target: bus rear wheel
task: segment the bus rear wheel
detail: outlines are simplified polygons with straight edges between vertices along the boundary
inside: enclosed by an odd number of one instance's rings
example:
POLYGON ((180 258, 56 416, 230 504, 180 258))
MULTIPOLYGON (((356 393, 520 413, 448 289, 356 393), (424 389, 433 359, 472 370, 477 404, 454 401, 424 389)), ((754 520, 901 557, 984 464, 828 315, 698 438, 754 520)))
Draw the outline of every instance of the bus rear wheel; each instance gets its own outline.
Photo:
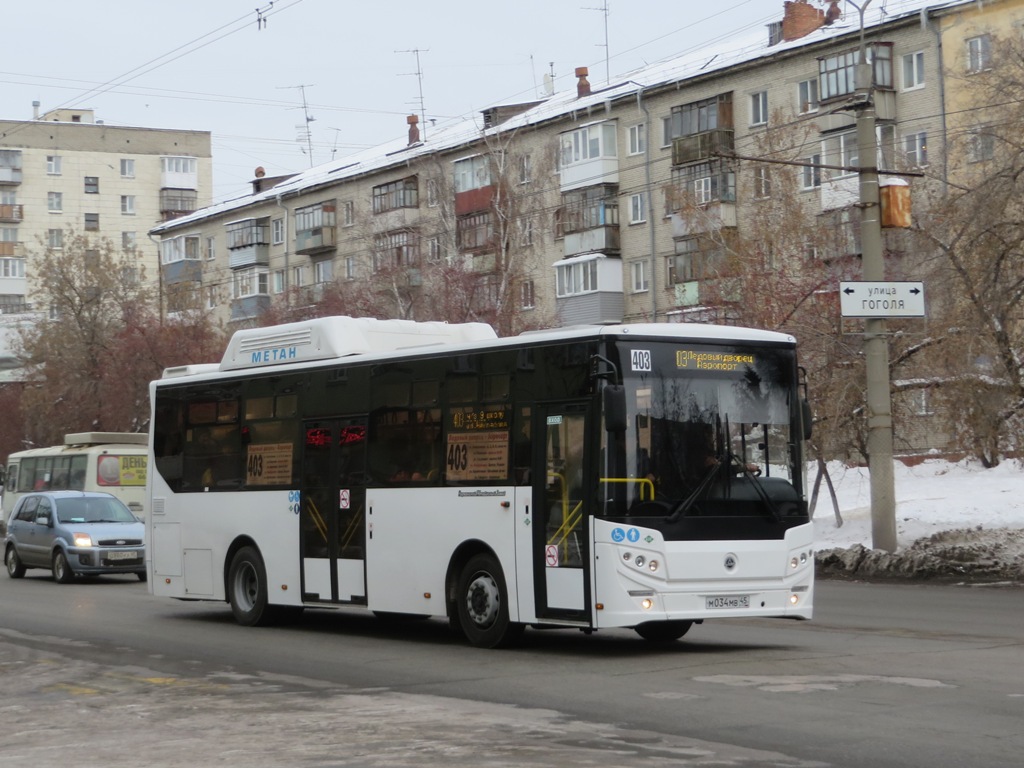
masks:
POLYGON ((459 624, 468 641, 476 647, 493 648, 508 644, 523 632, 523 625, 510 623, 508 607, 508 594, 502 570, 496 558, 489 554, 479 554, 472 557, 461 571, 456 592, 456 596, 459 624))
POLYGON ((684 636, 692 626, 693 622, 685 620, 672 621, 646 622, 636 626, 635 630, 639 636, 650 642, 665 643, 677 640, 684 636))
POLYGON ((260 626, 273 623, 275 614, 268 602, 268 589, 265 565, 259 551, 253 547, 247 546, 238 550, 232 559, 228 575, 228 595, 234 617, 238 623, 244 626, 260 626))

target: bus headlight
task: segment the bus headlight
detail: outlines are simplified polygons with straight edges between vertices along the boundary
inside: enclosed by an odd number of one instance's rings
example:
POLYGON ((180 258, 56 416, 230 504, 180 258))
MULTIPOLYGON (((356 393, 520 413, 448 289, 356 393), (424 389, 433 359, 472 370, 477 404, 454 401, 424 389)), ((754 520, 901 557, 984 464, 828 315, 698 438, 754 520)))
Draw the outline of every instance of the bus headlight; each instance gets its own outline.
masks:
POLYGON ((646 562, 646 558, 642 555, 638 555, 635 559, 635 564, 638 568, 642 568, 646 562))
POLYGON ((659 564, 657 560, 652 560, 648 563, 648 567, 651 572, 656 572, 659 568, 659 564))

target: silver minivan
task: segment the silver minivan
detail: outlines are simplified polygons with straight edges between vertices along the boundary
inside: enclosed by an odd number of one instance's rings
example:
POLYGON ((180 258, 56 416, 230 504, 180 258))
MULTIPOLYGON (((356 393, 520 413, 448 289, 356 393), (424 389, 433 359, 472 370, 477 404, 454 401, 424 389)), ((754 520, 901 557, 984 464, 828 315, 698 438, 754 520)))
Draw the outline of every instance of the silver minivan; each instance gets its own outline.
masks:
POLYGON ((52 570, 54 579, 60 583, 69 583, 79 576, 124 573, 135 573, 140 581, 146 580, 144 540, 144 525, 123 502, 108 493, 72 491, 31 492, 20 498, 8 518, 4 546, 4 561, 10 578, 22 578, 28 568, 44 568, 52 570))

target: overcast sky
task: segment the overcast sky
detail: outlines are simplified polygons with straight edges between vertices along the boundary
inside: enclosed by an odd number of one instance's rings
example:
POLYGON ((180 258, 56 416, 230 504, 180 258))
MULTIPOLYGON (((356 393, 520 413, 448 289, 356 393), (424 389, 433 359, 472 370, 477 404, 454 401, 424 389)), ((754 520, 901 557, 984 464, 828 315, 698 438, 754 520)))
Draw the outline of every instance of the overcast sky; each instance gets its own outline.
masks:
POLYGON ((512 4, 463 0, 277 0, 256 6, 256 0, 180 0, 170 3, 147 0, 39 0, 18 4, 5 15, 3 56, 0 60, 0 119, 31 119, 35 100, 43 111, 61 107, 92 108, 106 124, 212 131, 215 201, 244 192, 256 166, 264 166, 270 175, 301 170, 312 165, 304 130, 309 125, 313 163, 321 163, 406 134, 405 114, 424 112, 438 122, 471 115, 492 104, 533 98, 542 92, 545 73, 554 72, 557 91, 574 87, 573 68, 588 65, 594 87, 629 71, 737 35, 744 37, 783 16, 783 0, 675 0, 518 0, 512 4))

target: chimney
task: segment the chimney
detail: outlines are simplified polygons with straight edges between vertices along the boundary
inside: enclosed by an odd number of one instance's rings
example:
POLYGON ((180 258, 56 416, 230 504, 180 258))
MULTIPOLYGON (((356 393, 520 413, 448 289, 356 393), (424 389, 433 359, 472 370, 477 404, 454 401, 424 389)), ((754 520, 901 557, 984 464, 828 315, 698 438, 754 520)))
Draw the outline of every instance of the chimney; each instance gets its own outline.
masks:
POLYGON ((38 121, 39 117, 39 111, 40 103, 37 99, 32 102, 33 112, 33 119, 38 121))
POLYGON ((416 114, 407 115, 407 123, 409 127, 408 132, 408 145, 411 146, 420 143, 420 135, 418 125, 419 118, 416 114))
POLYGON ((782 23, 782 39, 787 42, 799 39, 822 27, 825 22, 825 15, 823 11, 810 5, 806 0, 787 0, 784 4, 784 17, 782 23))
POLYGON ((575 74, 578 79, 577 88, 578 98, 582 98, 591 94, 591 87, 587 77, 589 73, 587 67, 577 67, 575 70, 575 74))
POLYGON ((825 14, 824 24, 827 26, 832 24, 842 16, 842 12, 838 6, 839 0, 830 0, 830 5, 825 14))

